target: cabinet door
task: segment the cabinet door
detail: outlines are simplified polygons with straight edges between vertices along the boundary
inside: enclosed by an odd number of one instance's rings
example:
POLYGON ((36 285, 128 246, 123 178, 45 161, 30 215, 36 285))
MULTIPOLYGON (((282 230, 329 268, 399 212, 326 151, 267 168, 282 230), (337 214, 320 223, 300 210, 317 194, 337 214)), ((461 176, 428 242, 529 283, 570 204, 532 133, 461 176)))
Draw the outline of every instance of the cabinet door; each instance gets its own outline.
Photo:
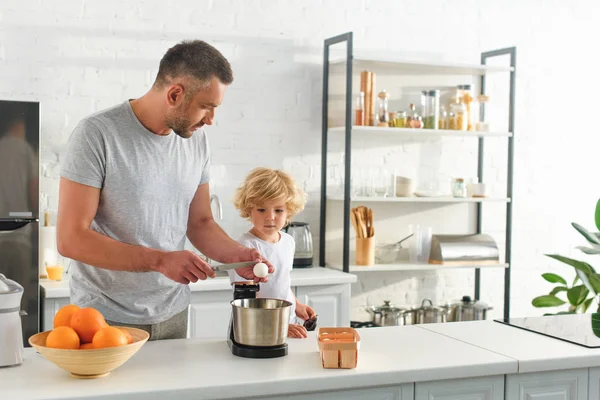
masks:
MULTIPOLYGON (((504 376, 494 376, 492 377, 474 378, 417 383, 415 385, 415 400, 504 400, 504 376)), ((511 396, 506 399, 513 399, 511 396)))
POLYGON ((213 339, 217 338, 222 339, 226 338, 231 316, 231 307, 232 293, 229 289, 224 291, 198 292, 192 292, 188 328, 188 336, 192 338, 209 338, 213 339))
POLYGON ((600 368, 589 368, 589 380, 588 399, 600 399, 600 368))
POLYGON ((318 326, 341 327, 350 325, 350 284, 340 284, 338 285, 310 286, 302 286, 296 287, 296 296, 301 303, 309 305, 314 309, 318 316, 318 326))
POLYGON ((374 400, 414 400, 414 384, 404 384, 400 386, 386 387, 365 388, 354 390, 350 390, 326 392, 308 393, 304 394, 269 397, 262 397, 260 398, 271 400, 312 400, 316 399, 323 400, 361 400, 365 399, 374 400))
POLYGON ((506 385, 506 391, 507 399, 529 400, 583 400, 588 399, 588 369, 578 369, 574 370, 568 370, 537 373, 515 374, 507 376, 506 385))
POLYGON ((43 297, 41 298, 42 306, 41 327, 41 331, 47 331, 53 329, 53 323, 54 317, 60 308, 66 305, 70 304, 70 298, 52 298, 48 299, 43 297))

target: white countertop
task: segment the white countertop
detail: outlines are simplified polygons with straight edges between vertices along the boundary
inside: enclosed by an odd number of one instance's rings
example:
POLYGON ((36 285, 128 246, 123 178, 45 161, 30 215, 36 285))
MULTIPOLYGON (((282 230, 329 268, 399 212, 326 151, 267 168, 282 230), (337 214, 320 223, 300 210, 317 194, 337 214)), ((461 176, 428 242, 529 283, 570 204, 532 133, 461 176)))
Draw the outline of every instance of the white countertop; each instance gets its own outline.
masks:
POLYGON ((476 321, 472 322, 419 325, 424 329, 444 335, 494 352, 519 361, 519 373, 594 367, 600 366, 600 349, 588 348, 514 327, 491 321, 476 321))
MULTIPOLYGON (((354 283, 357 279, 356 275, 321 267, 312 267, 310 268, 302 268, 292 269, 291 276, 292 286, 295 287, 299 286, 328 285, 348 283, 354 283)), ((69 297, 69 288, 68 279, 60 281, 53 281, 46 279, 40 279, 40 285, 44 288, 45 294, 44 298, 64 298, 69 297)), ((229 278, 225 276, 218 276, 216 278, 189 284, 191 291, 218 291, 231 289, 229 278)))
POLYGON ((212 341, 197 339, 172 340, 146 343, 134 357, 107 377, 93 380, 78 380, 43 358, 30 348, 26 349, 24 363, 20 366, 0 370, 0 382, 3 398, 33 399, 116 398, 147 398, 206 399, 278 395, 329 390, 343 390, 424 381, 508 374, 517 373, 517 360, 435 333, 417 326, 362 329, 358 331, 362 338, 357 369, 322 369, 314 331, 305 339, 288 339, 289 355, 274 359, 244 359, 232 355, 225 340, 212 341))

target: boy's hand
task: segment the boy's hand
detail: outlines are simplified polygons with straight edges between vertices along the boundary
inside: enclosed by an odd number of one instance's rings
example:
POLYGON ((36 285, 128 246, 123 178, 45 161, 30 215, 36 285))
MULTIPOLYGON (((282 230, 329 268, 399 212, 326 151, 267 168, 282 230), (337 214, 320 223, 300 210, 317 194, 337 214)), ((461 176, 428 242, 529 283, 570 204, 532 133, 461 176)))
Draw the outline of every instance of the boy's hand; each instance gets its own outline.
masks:
POLYGON ((305 328, 303 326, 294 324, 289 324, 288 327, 288 337, 293 338, 306 338, 307 336, 307 332, 305 328))
POLYGON ((315 311, 309 306, 298 302, 296 305, 296 316, 306 321, 307 320, 314 318, 316 315, 315 311))
MULTIPOLYGON (((261 262, 265 263, 268 267, 268 273, 272 274, 275 270, 271 263, 263 257, 257 249, 251 248, 244 248, 239 256, 234 262, 253 261, 257 263, 261 262)), ((268 276, 264 278, 256 277, 253 270, 255 266, 250 266, 248 267, 240 268, 235 270, 238 275, 246 279, 251 280, 258 283, 263 281, 263 283, 268 281, 268 276)))

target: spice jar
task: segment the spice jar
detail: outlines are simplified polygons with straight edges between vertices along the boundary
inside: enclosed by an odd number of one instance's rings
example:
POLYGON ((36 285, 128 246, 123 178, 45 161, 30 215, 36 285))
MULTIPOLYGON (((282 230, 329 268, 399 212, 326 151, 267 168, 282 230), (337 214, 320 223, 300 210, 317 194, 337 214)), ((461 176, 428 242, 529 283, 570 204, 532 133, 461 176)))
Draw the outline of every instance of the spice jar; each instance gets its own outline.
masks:
POLYGON ((364 120, 365 113, 364 112, 364 92, 361 91, 359 95, 357 96, 357 100, 355 112, 355 125, 358 126, 363 126, 365 121, 364 120))
POLYGON ((422 92, 423 118, 423 124, 425 129, 438 129, 439 119, 439 114, 440 90, 426 90, 422 92))
POLYGON ((457 101, 465 105, 466 129, 462 130, 474 130, 473 117, 471 106, 474 100, 471 90, 471 85, 467 84, 468 85, 457 85, 457 101))
POLYGON ((455 178, 453 182, 452 189, 452 193, 453 197, 458 198, 465 198, 467 197, 467 193, 466 184, 463 178, 455 178))
POLYGON ((396 112, 395 123, 395 127, 400 128, 404 128, 406 127, 407 119, 407 115, 406 111, 398 111, 396 112))
POLYGON ((378 116, 378 126, 382 126, 385 127, 389 126, 388 103, 389 94, 384 90, 378 94, 379 101, 378 116))
POLYGON ((415 128, 418 129, 423 128, 423 124, 422 117, 416 112, 415 105, 411 103, 410 106, 411 112, 408 118, 407 119, 407 127, 411 128, 415 128))
POLYGON ((396 127, 396 117, 397 113, 395 112, 389 112, 389 124, 388 122, 389 127, 396 127))
POLYGON ((466 107, 463 103, 451 103, 451 109, 453 110, 454 118, 454 130, 467 130, 468 126, 467 114, 466 107))

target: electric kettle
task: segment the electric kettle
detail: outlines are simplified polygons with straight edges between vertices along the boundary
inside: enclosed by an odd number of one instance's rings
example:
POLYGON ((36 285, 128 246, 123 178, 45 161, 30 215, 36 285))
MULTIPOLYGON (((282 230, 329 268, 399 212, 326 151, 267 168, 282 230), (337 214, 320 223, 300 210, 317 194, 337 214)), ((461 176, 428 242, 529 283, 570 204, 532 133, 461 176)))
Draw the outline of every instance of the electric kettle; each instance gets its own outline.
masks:
POLYGON ((302 222, 292 222, 283 230, 295 239, 295 251, 293 263, 293 268, 298 268, 311 267, 313 264, 313 252, 312 237, 308 223, 302 222))
POLYGON ((16 365, 23 363, 23 336, 20 312, 21 300, 23 293, 23 287, 17 283, 7 278, 0 273, 0 367, 16 365))

